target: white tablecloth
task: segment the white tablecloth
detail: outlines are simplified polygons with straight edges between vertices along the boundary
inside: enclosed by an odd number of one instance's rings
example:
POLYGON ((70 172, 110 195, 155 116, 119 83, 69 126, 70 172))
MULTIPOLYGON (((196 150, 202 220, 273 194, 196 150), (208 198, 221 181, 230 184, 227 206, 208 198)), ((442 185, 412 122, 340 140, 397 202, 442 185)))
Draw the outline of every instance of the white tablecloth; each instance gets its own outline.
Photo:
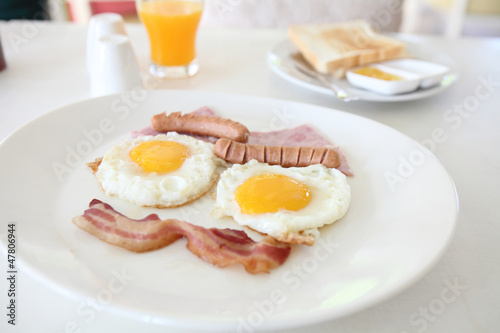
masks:
MULTIPOLYGON (((500 124, 500 39, 469 39, 447 40, 436 37, 418 37, 423 46, 447 52, 461 67, 460 81, 444 92, 428 99, 399 103, 377 103, 359 102, 347 104, 336 101, 333 97, 305 90, 290 83, 275 75, 266 65, 266 52, 275 44, 286 38, 285 32, 277 30, 206 30, 199 33, 199 55, 201 67, 199 74, 188 80, 164 81, 159 88, 203 90, 246 94, 287 99, 340 109, 384 123, 420 142, 432 139, 433 130, 441 128, 446 137, 433 147, 433 152, 444 165, 454 180, 460 199, 460 212, 455 236, 446 254, 426 276, 403 292, 386 301, 371 308, 347 317, 309 327, 294 329, 286 332, 500 332, 500 199, 500 132, 498 128, 500 124)), ((0 140, 30 120, 61 106, 89 98, 89 88, 85 65, 85 45, 86 27, 60 23, 11 22, 0 24, 1 38, 9 69, 0 73, 0 140)), ((75 313, 78 302, 68 299, 45 287, 21 271, 18 282, 18 315, 16 327, 6 324, 7 284, 5 274, 0 278, 0 303, 2 307, 0 325, 2 332, 79 332, 71 327, 71 322, 79 319, 75 313)), ((128 319, 102 311, 91 321, 77 327, 82 332, 151 332, 180 331, 128 319)), ((141 64, 144 68, 148 62, 148 42, 144 29, 138 25, 128 25, 127 30, 141 64)), ((6 260, 3 256, 0 260, 0 272, 6 272, 6 260)), ((0 235, 6 236, 3 226, 0 235)))

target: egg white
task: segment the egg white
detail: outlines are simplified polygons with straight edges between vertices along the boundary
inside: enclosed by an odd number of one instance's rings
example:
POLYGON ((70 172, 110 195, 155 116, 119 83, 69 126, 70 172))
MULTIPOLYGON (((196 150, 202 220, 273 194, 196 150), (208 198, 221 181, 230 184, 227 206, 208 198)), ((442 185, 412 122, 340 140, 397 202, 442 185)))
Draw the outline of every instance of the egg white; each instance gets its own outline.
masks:
POLYGON ((128 201, 137 205, 163 208, 180 206, 196 199, 208 191, 218 177, 217 167, 221 161, 214 154, 213 145, 189 136, 181 135, 175 132, 153 136, 144 136, 131 140, 126 140, 115 146, 105 154, 96 173, 96 177, 105 193, 109 196, 115 196, 128 201), (145 172, 141 167, 130 158, 130 151, 136 146, 147 141, 174 141, 189 147, 190 154, 179 169, 169 173, 161 174, 145 172))
POLYGON ((222 173, 217 186, 217 194, 215 206, 212 216, 218 218, 225 216, 232 216, 237 223, 251 228, 259 232, 270 235, 279 240, 285 241, 293 239, 309 238, 313 240, 319 236, 318 228, 336 221, 343 217, 346 213, 350 204, 351 194, 345 175, 336 169, 328 168, 320 164, 303 167, 284 168, 276 165, 273 166, 253 160, 243 165, 236 164, 222 173), (303 183, 308 187, 311 193, 311 200, 307 206, 297 211, 282 210, 275 213, 251 214, 244 214, 235 199, 235 190, 249 178, 260 175, 266 172, 287 176, 303 183))

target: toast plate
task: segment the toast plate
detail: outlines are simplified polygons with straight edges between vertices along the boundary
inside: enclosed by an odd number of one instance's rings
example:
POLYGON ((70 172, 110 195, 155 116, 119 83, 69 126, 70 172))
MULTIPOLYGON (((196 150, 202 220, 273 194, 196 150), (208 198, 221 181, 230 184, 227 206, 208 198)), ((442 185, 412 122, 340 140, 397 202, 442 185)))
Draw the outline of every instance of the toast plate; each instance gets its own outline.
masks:
MULTIPOLYGON (((358 101, 389 102, 393 102, 415 100, 429 97, 437 94, 445 90, 459 79, 459 71, 458 66, 452 58, 445 54, 428 48, 423 46, 417 42, 413 42, 407 38, 398 37, 406 42, 408 52, 417 59, 440 64, 449 68, 449 72, 443 76, 439 83, 428 88, 423 88, 401 94, 392 95, 382 94, 372 91, 360 88, 354 86, 345 79, 339 79, 336 84, 351 93, 359 96, 358 101)), ((317 80, 299 71, 293 64, 289 57, 291 54, 299 52, 290 40, 284 40, 273 47, 268 51, 267 58, 268 65, 277 75, 294 84, 309 90, 333 96, 332 91, 323 85, 317 80)))
MULTIPOLYGON (((30 122, 8 137, 0 145, 0 209, 4 222, 16 224, 17 237, 20 241, 17 258, 20 270, 66 296, 81 302, 82 306, 77 309, 85 321, 90 299, 101 309, 136 320, 175 327, 217 331, 227 330, 253 331, 296 327, 339 318, 374 305, 400 292, 418 280, 435 265, 448 246, 455 227, 458 205, 454 184, 440 162, 423 147, 392 128, 368 119, 328 108, 288 101, 239 95, 190 91, 137 91, 124 95, 111 95, 88 100, 52 111, 30 122), (102 155, 115 144, 128 137, 128 133, 148 125, 152 115, 166 111, 193 111, 204 104, 222 116, 241 122, 254 132, 290 128, 306 123, 315 127, 343 149, 356 176, 347 178, 352 192, 351 206, 344 219, 321 229, 321 237, 314 246, 294 246, 287 261, 269 274, 250 275, 239 265, 221 269, 204 262, 187 250, 185 240, 179 240, 164 249, 138 254, 105 243, 75 226, 71 221, 74 216, 81 215, 93 198, 107 202, 120 212, 133 218, 141 218, 155 212, 163 219, 171 217, 208 227, 240 228, 231 218, 212 220, 210 214, 214 198, 208 195, 184 207, 164 210, 140 207, 104 195, 86 163, 102 155), (401 159, 416 162, 411 173, 401 163, 401 159)), ((7 228, 3 228, 0 247, 5 255, 7 228)), ((247 230, 250 237, 263 237, 247 230)))

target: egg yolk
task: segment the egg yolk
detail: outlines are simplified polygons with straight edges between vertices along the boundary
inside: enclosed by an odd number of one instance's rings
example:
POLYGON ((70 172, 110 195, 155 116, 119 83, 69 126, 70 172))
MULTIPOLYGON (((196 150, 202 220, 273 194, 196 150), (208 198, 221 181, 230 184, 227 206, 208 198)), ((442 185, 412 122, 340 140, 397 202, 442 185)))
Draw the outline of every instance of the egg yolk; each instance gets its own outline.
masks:
POLYGON ((174 171, 180 168, 186 159, 190 154, 189 148, 182 144, 171 141, 146 141, 133 148, 130 152, 131 159, 136 163, 146 172, 166 173, 174 171))
POLYGON ((297 211, 307 206, 311 198, 311 194, 309 189, 304 183, 283 175, 277 175, 268 173, 252 177, 248 179, 235 190, 235 199, 241 209, 242 213, 247 214, 275 213, 281 210, 297 211))

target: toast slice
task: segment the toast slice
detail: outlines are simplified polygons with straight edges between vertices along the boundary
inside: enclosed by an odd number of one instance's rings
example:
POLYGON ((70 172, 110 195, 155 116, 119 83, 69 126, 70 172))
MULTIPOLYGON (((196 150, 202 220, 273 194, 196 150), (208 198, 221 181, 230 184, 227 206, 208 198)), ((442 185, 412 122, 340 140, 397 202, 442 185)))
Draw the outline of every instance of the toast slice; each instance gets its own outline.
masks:
POLYGON ((405 43, 386 36, 376 33, 366 21, 358 20, 344 23, 332 24, 318 24, 296 25, 290 26, 288 30, 289 37, 295 46, 304 57, 318 72, 332 75, 333 77, 340 78, 344 77, 347 70, 360 65, 394 59, 402 56, 405 51, 405 43))

